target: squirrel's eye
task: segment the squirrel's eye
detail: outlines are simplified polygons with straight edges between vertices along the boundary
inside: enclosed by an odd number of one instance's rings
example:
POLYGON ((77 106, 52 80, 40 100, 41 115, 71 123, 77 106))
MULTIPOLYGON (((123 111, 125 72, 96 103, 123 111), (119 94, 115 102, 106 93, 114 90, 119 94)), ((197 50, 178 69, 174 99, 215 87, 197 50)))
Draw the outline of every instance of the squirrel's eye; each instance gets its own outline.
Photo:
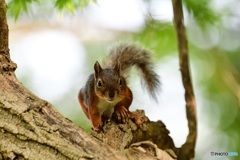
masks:
POLYGON ((100 87, 102 86, 102 83, 100 79, 99 79, 97 83, 97 86, 100 87))
POLYGON ((122 81, 123 80, 119 79, 119 85, 122 86, 122 81))

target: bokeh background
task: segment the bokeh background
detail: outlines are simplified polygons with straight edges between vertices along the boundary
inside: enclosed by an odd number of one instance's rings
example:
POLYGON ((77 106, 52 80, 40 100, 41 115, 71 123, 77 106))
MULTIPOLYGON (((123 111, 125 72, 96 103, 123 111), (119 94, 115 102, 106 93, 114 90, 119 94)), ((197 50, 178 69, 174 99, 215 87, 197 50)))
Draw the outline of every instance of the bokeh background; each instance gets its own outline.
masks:
MULTIPOLYGON (((130 110, 143 109, 151 120, 162 120, 170 131, 170 135, 174 140, 176 146, 180 147, 185 141, 188 131, 185 109, 184 94, 179 68, 176 38, 172 21, 173 17, 171 0, 99 0, 88 4, 88 0, 79 1, 73 0, 58 0, 54 2, 46 0, 36 1, 8 0, 8 16, 10 48, 11 57, 18 65, 16 73, 21 82, 30 90, 38 96, 52 103, 60 113, 89 132, 92 126, 83 113, 78 103, 77 96, 79 89, 84 85, 89 74, 93 72, 93 66, 96 60, 103 62, 107 55, 110 47, 119 42, 136 42, 151 50, 154 54, 155 69, 160 76, 162 84, 158 103, 153 102, 145 93, 141 86, 140 79, 134 69, 130 72, 129 85, 133 89, 134 101, 130 110)), ((198 122, 198 136, 196 150, 196 159, 239 159, 239 157, 213 157, 209 154, 213 151, 220 152, 240 152, 240 47, 240 0, 206 0, 198 1, 184 0, 184 10, 185 22, 189 44, 190 61, 193 83, 197 102, 198 122)))

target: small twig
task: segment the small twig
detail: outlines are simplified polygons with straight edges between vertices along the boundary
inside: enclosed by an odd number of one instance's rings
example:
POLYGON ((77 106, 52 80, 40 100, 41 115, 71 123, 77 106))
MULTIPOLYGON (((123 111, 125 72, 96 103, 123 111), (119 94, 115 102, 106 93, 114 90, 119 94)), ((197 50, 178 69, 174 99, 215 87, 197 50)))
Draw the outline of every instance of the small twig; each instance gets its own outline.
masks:
POLYGON ((172 3, 174 15, 174 21, 175 29, 178 41, 179 58, 180 64, 180 70, 181 72, 183 85, 185 90, 186 112, 188 122, 189 132, 186 141, 182 146, 180 150, 179 157, 177 158, 187 160, 193 158, 195 153, 195 148, 197 133, 197 124, 196 105, 193 88, 191 80, 190 71, 190 69, 188 57, 188 44, 186 36, 184 22, 182 4, 181 0, 172 0, 172 3))

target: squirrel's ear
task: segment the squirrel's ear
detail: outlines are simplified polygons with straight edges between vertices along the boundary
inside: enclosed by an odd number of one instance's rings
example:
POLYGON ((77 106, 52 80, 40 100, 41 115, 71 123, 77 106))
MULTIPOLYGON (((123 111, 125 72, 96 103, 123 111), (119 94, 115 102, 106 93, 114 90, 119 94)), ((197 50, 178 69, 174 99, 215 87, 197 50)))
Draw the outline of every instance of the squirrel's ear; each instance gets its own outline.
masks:
POLYGON ((119 76, 121 72, 121 65, 119 61, 118 60, 115 66, 114 65, 114 70, 118 72, 119 76))
POLYGON ((95 78, 97 78, 99 74, 102 70, 102 68, 99 63, 100 62, 96 61, 94 66, 95 74, 95 78))

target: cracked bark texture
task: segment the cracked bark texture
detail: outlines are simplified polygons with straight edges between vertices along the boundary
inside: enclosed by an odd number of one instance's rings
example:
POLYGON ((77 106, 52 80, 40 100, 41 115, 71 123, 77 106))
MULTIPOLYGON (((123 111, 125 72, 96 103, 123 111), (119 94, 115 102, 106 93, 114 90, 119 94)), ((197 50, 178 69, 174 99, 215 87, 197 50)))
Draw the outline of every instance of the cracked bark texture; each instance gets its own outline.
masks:
POLYGON ((22 86, 13 75, 11 76, 6 76, 0 75, 0 79, 1 83, 0 88, 0 115, 1 113, 0 122, 0 154, 3 159, 9 158, 12 159, 22 157, 25 159, 77 159, 81 158, 88 159, 104 159, 103 157, 107 156, 111 159, 127 159, 124 156, 86 133, 80 128, 60 115, 51 104, 36 97, 22 86))
MULTIPOLYGON (((143 129, 138 129, 136 125, 130 121, 126 124, 120 124, 108 123, 105 128, 105 132, 100 134, 93 133, 89 134, 58 113, 54 107, 49 103, 37 97, 24 87, 17 79, 14 72, 17 67, 15 63, 11 61, 8 46, 8 27, 6 17, 6 4, 4 0, 0 0, 0 159, 51 159, 97 159, 123 160, 127 159, 132 160, 139 159, 143 160, 160 159, 176 159, 177 150, 175 147, 172 140, 168 135, 169 133, 165 126, 162 122, 151 122, 146 118, 143 129)), ((145 113, 140 113, 143 117, 145 113)))

